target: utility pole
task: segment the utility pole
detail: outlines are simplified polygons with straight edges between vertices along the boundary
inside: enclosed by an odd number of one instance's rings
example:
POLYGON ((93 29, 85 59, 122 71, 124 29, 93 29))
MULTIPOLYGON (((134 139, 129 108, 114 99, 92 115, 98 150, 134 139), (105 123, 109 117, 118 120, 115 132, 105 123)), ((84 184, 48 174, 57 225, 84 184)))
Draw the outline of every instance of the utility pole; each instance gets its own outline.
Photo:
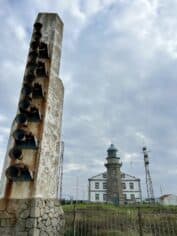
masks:
POLYGON ((79 177, 77 175, 76 180, 76 202, 78 202, 78 198, 79 190, 79 177))

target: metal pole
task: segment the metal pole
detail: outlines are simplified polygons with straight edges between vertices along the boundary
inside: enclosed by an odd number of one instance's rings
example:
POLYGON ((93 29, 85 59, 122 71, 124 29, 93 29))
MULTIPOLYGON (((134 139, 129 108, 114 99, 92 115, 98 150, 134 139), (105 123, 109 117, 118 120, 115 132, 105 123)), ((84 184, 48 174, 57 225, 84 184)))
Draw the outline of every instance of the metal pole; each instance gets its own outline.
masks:
POLYGON ((74 213, 73 218, 73 236, 76 236, 76 205, 74 202, 74 210, 73 208, 74 212, 72 213, 74 213))
POLYGON ((142 217, 140 209, 140 207, 138 207, 138 217, 139 231, 139 236, 143 236, 142 223, 142 217))

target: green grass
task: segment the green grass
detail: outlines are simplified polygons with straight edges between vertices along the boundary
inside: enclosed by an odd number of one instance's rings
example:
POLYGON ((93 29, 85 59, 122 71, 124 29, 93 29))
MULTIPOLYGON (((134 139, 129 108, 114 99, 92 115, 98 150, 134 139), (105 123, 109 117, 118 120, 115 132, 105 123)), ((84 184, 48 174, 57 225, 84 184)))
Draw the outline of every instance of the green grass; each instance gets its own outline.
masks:
POLYGON ((127 212, 128 210, 133 211, 134 209, 136 212, 139 207, 143 212, 148 213, 148 212, 157 213, 161 212, 172 213, 176 213, 177 215, 177 206, 170 206, 152 205, 146 205, 148 204, 142 205, 132 205, 116 206, 112 204, 96 203, 84 203, 80 204, 67 204, 62 206, 64 211, 66 212, 71 211, 73 211, 74 207, 77 210, 91 209, 98 210, 109 210, 123 212, 127 212))
POLYGON ((74 207, 77 209, 97 209, 101 210, 101 209, 105 210, 109 209, 113 210, 117 210, 117 207, 113 206, 115 205, 109 204, 103 204, 99 203, 101 204, 95 203, 85 203, 81 204, 72 204, 64 205, 62 206, 64 211, 69 211, 74 209, 74 207))
POLYGON ((73 235, 74 215, 75 217, 76 228, 77 234, 75 235, 79 236, 81 231, 87 232, 86 236, 94 236, 94 232, 99 230, 99 235, 110 235, 108 236, 117 235, 125 235, 136 236, 139 229, 140 220, 139 217, 138 212, 140 209, 141 219, 141 224, 144 236, 148 236, 155 232, 157 236, 166 236, 177 235, 177 207, 171 206, 165 207, 157 205, 152 206, 148 205, 132 206, 133 205, 119 206, 115 206, 111 204, 82 203, 84 204, 67 205, 63 205, 63 209, 65 213, 66 227, 66 236, 73 235))

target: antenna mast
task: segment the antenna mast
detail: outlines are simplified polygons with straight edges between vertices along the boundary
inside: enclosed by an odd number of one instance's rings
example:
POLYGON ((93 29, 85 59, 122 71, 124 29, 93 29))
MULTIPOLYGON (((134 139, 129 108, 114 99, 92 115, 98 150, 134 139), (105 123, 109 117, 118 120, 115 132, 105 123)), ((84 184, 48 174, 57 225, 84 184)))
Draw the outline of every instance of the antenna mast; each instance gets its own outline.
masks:
POLYGON ((147 194, 148 200, 150 203, 154 203, 155 201, 153 187, 152 181, 149 168, 149 158, 147 149, 145 146, 141 149, 143 150, 144 158, 145 171, 146 177, 146 182, 147 194))

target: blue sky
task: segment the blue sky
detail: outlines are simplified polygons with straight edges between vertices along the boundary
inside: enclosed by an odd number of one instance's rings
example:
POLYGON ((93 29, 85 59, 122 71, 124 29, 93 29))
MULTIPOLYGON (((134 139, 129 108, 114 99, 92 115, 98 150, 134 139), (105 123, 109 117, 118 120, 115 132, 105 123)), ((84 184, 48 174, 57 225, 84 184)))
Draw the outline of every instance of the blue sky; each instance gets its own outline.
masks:
POLYGON ((105 170, 104 165, 107 148, 112 141, 119 150, 121 159, 123 163, 122 171, 140 177, 142 182, 143 193, 145 197, 145 177, 143 161, 141 150, 143 143, 147 145, 150 150, 150 167, 156 196, 160 195, 160 185, 163 193, 172 193, 177 194, 176 182, 177 172, 177 127, 176 123, 177 111, 176 103, 177 97, 177 2, 173 0, 82 0, 69 1, 65 0, 57 1, 41 0, 11 1, 0 0, 0 22, 1 26, 0 63, 1 74, 0 81, 0 164, 2 168, 11 123, 15 116, 27 55, 33 23, 38 12, 57 12, 64 22, 64 34, 60 75, 65 87, 65 96, 63 120, 63 139, 65 143, 63 191, 65 196, 76 195, 76 182, 78 182, 80 193, 80 198, 87 196, 87 178, 105 170))

